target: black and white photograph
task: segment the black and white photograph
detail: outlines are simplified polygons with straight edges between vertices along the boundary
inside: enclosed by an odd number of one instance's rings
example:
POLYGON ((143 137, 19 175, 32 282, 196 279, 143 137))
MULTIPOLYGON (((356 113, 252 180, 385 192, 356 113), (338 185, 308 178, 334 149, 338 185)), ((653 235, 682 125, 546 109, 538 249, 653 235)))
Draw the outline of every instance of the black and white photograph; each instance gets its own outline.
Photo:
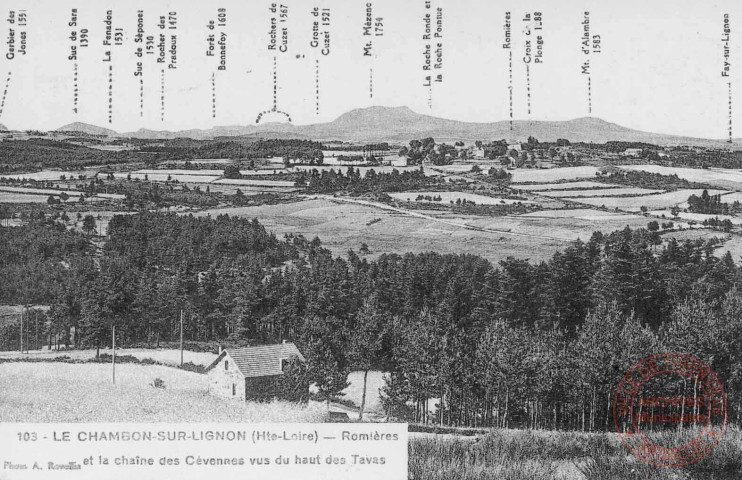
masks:
POLYGON ((447 0, 220 0, 2 0, 0 18, 0 479, 183 478, 457 480, 728 480, 742 478, 742 70, 742 3, 735 1, 447 0))

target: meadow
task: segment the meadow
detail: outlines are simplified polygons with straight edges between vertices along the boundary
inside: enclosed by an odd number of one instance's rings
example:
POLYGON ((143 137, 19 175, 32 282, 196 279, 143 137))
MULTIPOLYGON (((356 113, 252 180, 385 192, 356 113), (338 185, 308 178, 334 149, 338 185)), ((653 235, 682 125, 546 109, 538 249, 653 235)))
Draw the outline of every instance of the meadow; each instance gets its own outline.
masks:
POLYGON ((130 177, 132 179, 147 180, 157 182, 164 182, 169 180, 173 181, 177 181, 181 183, 189 182, 194 183, 209 183, 216 180, 220 177, 216 175, 202 175, 196 169, 190 174, 170 174, 163 170, 157 173, 125 172, 115 173, 114 176, 117 179, 125 179, 130 177))
MULTIPOLYGON (((499 205, 521 203, 525 204, 534 203, 529 201, 523 200, 506 199, 475 194, 464 192, 449 192, 427 191, 416 191, 412 192, 389 193, 392 198, 404 201, 417 201, 418 195, 434 197, 440 197, 442 200, 431 203, 446 205, 459 200, 465 200, 468 202, 472 202, 478 205, 499 205)), ((429 200, 418 200, 426 202, 429 200)))
POLYGON ((358 252, 362 243, 366 243, 371 251, 366 258, 376 258, 382 253, 420 253, 430 251, 458 254, 475 252, 495 262, 514 256, 531 258, 535 260, 549 258, 556 250, 567 248, 566 240, 578 237, 560 226, 560 236, 564 235, 565 241, 546 241, 453 226, 435 221, 436 218, 465 222, 477 226, 479 222, 505 229, 516 227, 523 232, 528 233, 528 228, 521 228, 521 224, 531 222, 526 218, 522 221, 517 217, 481 217, 451 214, 446 212, 419 210, 414 212, 430 215, 431 219, 409 216, 405 214, 358 204, 320 199, 312 199, 299 202, 271 205, 211 209, 193 213, 197 216, 227 214, 251 219, 256 218, 270 231, 281 237, 285 234, 301 234, 309 239, 320 237, 323 246, 329 249, 336 255, 346 255, 349 249, 358 252))
POLYGON ((219 179, 214 181, 215 184, 220 184, 244 186, 261 187, 277 187, 290 188, 295 186, 294 182, 289 181, 269 180, 233 179, 223 178, 225 179, 219 179))
POLYGON ((242 402, 218 398, 208 394, 208 381, 206 376, 165 366, 122 364, 116 366, 116 385, 112 384, 110 363, 93 364, 45 363, 10 362, 0 364, 0 422, 257 422, 266 423, 289 422, 324 422, 326 414, 326 405, 317 402, 301 405, 280 401, 265 403, 242 402), (164 388, 155 388, 154 383, 159 377, 164 383, 164 388))
MULTIPOLYGON (((685 189, 653 195, 626 197, 595 197, 591 198, 575 197, 565 199, 587 204, 609 208, 617 208, 628 211, 639 211, 642 206, 644 206, 651 210, 656 209, 665 209, 677 205, 681 206, 686 203, 689 196, 693 194, 700 196, 703 190, 693 189, 685 189)), ((711 195, 728 193, 723 190, 710 190, 707 192, 711 195)))
POLYGON ((539 184, 517 185, 514 187, 522 190, 533 191, 569 190, 593 189, 591 188, 600 189, 622 188, 621 185, 589 181, 574 181, 572 182, 539 184))
POLYGON ((663 193, 663 190, 649 189, 630 187, 623 188, 596 189, 578 190, 571 190, 553 191, 541 192, 542 195, 559 198, 566 197, 593 197, 616 196, 626 196, 633 195, 642 196, 663 193))
MULTIPOLYGON (((181 379, 193 381, 194 388, 198 391, 208 391, 208 385, 202 385, 204 378, 201 374, 194 378, 188 371, 184 377, 177 375, 181 370, 167 368, 163 370, 163 366, 176 367, 180 365, 180 349, 116 348, 117 356, 130 356, 142 361, 152 361, 163 365, 156 365, 150 366, 160 374, 169 376, 177 386, 181 379)), ((94 361, 96 353, 95 349, 78 350, 74 349, 57 351, 45 349, 21 353, 14 351, 6 351, 0 352, 0 360, 15 360, 44 363, 36 363, 41 370, 54 369, 62 363, 53 361, 59 357, 66 357, 72 361, 81 362, 94 361)), ((370 371, 367 378, 366 401, 366 411, 381 412, 381 403, 380 390, 384 385, 384 374, 379 371, 370 371)), ((341 399, 352 402, 356 405, 360 406, 363 394, 363 371, 354 371, 349 374, 348 379, 349 385, 342 393, 341 399)), ((191 363, 198 366, 205 367, 209 366, 218 356, 213 353, 184 350, 183 355, 184 363, 191 363)), ((109 348, 101 348, 101 355, 111 355, 113 351, 109 348)), ((106 361, 109 366, 109 370, 101 369, 104 377, 110 376, 110 361, 106 361)), ((139 366, 130 364, 117 364, 117 369, 122 367, 128 370, 131 366, 139 366)), ((90 368, 85 364, 77 364, 76 366, 90 368)), ((10 363, 0 364, 0 373, 3 366, 10 363)))
POLYGON ((582 166, 578 167, 569 167, 549 169, 520 169, 512 171, 512 183, 529 183, 527 182, 542 183, 553 182, 561 180, 567 180, 589 178, 594 178, 599 170, 597 167, 589 166, 582 166))
MULTIPOLYGON (((323 199, 307 199, 299 202, 257 206, 216 208, 193 213, 198 216, 226 214, 251 219, 256 218, 279 238, 286 234, 301 234, 310 239, 320 237, 323 245, 337 255, 344 255, 351 249, 358 252, 362 243, 366 243, 370 250, 369 258, 375 258, 382 253, 397 253, 434 251, 457 254, 474 252, 494 262, 498 262, 510 256, 538 261, 549 258, 556 251, 565 249, 570 242, 579 238, 586 242, 595 230, 607 232, 628 226, 632 228, 645 227, 648 221, 644 216, 600 211, 587 208, 567 210, 544 210, 521 215, 487 217, 432 210, 414 210, 430 218, 421 218, 362 204, 323 199), (442 223, 435 220, 459 222, 474 228, 468 228, 442 223), (493 229, 499 232, 478 230, 482 228, 493 229)), ((460 192, 447 192, 453 197, 464 195, 460 192)), ((442 195, 446 192, 428 192, 442 195)))
MULTIPOLYGON (((43 350, 33 350, 23 353, 12 351, 0 352, 0 359, 28 359, 32 361, 51 360, 57 357, 64 356, 76 361, 86 361, 94 359, 97 351, 92 349, 79 350, 75 349, 58 351, 45 349, 43 350)), ((176 366, 180 365, 180 351, 175 349, 118 348, 115 353, 119 356, 131 356, 141 360, 151 360, 165 365, 176 366)), ((197 352, 184 350, 183 354, 184 362, 206 367, 218 356, 214 353, 204 352, 197 352)), ((111 355, 113 351, 109 348, 102 348, 99 353, 111 355)))
POLYGON ((710 168, 698 169, 692 168, 668 167, 657 165, 624 165, 619 168, 627 170, 643 171, 653 173, 658 173, 664 175, 676 175, 680 178, 693 182, 703 183, 721 188, 742 189, 742 171, 732 169, 710 168))
POLYGON ((47 197, 41 195, 27 194, 18 193, 0 192, 0 203, 47 203, 47 197))
POLYGON ((2 174, 0 177, 19 180, 24 179, 40 181, 60 180, 62 176, 69 178, 76 178, 81 174, 88 174, 91 172, 79 171, 41 170, 43 171, 18 174, 2 174))
MULTIPOLYGON (((649 465, 634 457, 620 441, 616 433, 593 433, 516 430, 496 430, 476 438, 422 435, 412 434, 409 446, 409 480, 482 480, 486 479, 519 480, 682 480, 737 480, 742 474, 742 433, 737 428, 727 428, 722 439, 708 456, 689 466, 669 468, 649 465)), ((686 430, 655 435, 654 442, 665 445, 681 445, 689 440, 694 431, 686 430)))

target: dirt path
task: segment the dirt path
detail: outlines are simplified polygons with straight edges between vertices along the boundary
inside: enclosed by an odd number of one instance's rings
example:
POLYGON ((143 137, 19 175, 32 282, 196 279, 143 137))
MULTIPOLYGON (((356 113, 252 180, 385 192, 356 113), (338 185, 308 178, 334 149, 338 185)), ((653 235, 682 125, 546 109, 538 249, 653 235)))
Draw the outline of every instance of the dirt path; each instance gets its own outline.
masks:
POLYGON ((521 237, 536 238, 555 241, 566 242, 563 238, 532 234, 511 232, 511 230, 498 229, 486 227, 479 227, 457 221, 440 218, 434 216, 400 208, 391 206, 383 203, 344 197, 336 197, 329 195, 302 195, 308 199, 319 199, 357 204, 394 212, 434 222, 456 227, 490 233, 502 234, 521 237))

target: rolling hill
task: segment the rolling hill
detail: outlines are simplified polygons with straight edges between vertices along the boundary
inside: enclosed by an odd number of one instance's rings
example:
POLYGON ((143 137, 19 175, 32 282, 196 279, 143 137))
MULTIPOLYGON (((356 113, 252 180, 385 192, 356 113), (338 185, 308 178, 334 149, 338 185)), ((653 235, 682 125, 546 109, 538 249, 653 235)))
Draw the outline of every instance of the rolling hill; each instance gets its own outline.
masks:
POLYGON ((63 126, 57 129, 57 131, 65 131, 76 132, 91 135, 96 135, 112 137, 121 136, 116 131, 109 129, 93 125, 80 122, 75 122, 63 126))
POLYGON ((8 131, 8 129, 2 124, 0 124, 0 131, 8 131))
POLYGON ((661 145, 686 144, 722 144, 722 140, 714 140, 677 136, 633 130, 598 118, 587 117, 564 121, 513 121, 503 121, 487 123, 463 122, 416 113, 407 107, 383 107, 378 106, 352 110, 330 122, 307 125, 296 125, 284 123, 272 123, 242 126, 220 126, 205 130, 195 129, 173 132, 142 129, 132 132, 120 134, 104 128, 78 123, 70 124, 58 130, 70 129, 90 134, 150 139, 171 139, 175 138, 212 139, 221 137, 276 138, 290 138, 368 142, 380 142, 385 141, 398 143, 431 136, 439 141, 452 142, 458 140, 495 140, 502 139, 523 141, 531 135, 542 141, 554 141, 560 137, 575 141, 603 143, 607 141, 632 141, 652 143, 661 145))

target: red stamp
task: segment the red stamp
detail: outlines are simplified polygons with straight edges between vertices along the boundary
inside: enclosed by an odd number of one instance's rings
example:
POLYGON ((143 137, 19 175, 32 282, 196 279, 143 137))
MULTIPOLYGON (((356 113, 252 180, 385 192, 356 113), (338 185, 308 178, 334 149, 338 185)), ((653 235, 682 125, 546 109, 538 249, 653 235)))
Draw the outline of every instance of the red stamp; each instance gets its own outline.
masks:
POLYGON ((626 373, 619 384, 614 396, 613 407, 614 424, 621 440, 633 454, 643 461, 656 466, 673 467, 690 464, 707 455, 718 442, 725 429, 727 413, 726 396, 721 382, 712 370, 701 361, 689 355, 673 353, 664 353, 648 357, 633 365, 626 373))

